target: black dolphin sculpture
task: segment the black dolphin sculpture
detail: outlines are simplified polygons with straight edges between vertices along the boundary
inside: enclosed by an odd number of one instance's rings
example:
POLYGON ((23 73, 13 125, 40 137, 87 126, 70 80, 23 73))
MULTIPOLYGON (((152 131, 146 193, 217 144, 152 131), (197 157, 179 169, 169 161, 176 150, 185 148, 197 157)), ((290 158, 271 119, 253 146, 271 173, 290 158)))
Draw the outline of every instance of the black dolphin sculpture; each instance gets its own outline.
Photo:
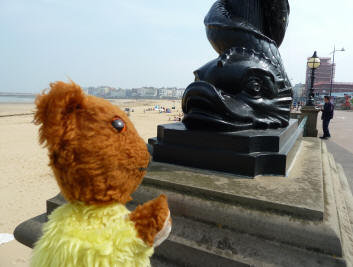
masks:
POLYGON ((248 129, 257 129, 286 127, 290 118, 290 108, 292 100, 292 90, 277 47, 282 43, 288 23, 289 5, 287 0, 218 0, 212 7, 205 19, 206 32, 210 42, 220 56, 194 72, 196 80, 186 90, 183 97, 182 106, 185 115, 182 121, 188 129, 204 129, 220 131, 236 131, 248 129))

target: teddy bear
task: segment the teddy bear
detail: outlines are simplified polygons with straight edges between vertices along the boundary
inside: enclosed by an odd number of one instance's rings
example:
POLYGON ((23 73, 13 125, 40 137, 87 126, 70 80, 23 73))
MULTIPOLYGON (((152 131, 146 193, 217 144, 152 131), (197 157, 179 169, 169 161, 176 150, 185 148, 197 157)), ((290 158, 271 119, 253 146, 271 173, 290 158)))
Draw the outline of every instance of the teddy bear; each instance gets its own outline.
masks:
POLYGON ((156 247, 167 238, 171 230, 170 213, 166 196, 162 195, 138 207, 131 213, 124 204, 132 200, 131 195, 138 187, 144 176, 150 160, 150 156, 146 144, 138 134, 132 123, 124 112, 106 100, 85 94, 80 86, 71 81, 67 83, 61 81, 50 84, 50 89, 37 96, 34 123, 39 126, 39 141, 48 149, 49 163, 61 192, 67 202, 52 212, 42 230, 43 236, 36 242, 31 261, 31 267, 52 267, 103 266, 110 267, 117 266, 150 266, 150 259, 156 247))

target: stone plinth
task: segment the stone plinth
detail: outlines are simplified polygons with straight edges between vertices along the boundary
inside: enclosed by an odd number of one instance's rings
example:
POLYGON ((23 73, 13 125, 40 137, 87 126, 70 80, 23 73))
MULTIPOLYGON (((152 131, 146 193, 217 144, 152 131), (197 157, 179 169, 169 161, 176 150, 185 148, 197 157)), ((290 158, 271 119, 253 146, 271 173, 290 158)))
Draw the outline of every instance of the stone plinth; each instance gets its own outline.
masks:
POLYGON ((301 111, 304 117, 307 116, 308 118, 304 132, 304 137, 316 137, 318 136, 317 121, 317 117, 320 110, 314 106, 303 106, 301 109, 301 111))
POLYGON ((236 179, 229 175, 160 163, 153 163, 142 185, 134 195, 133 207, 163 193, 167 194, 173 216, 173 231, 168 243, 156 251, 157 255, 170 258, 182 264, 192 263, 196 266, 238 266, 235 264, 244 264, 248 266, 350 266, 352 249, 351 231, 353 219, 348 212, 352 198, 345 194, 341 184, 346 178, 337 174, 335 163, 317 138, 311 138, 303 141, 297 158, 292 170, 286 179, 272 176, 264 176, 253 179, 236 179), (208 254, 208 263, 199 263, 191 258, 201 259, 206 250, 208 254), (187 251, 186 247, 193 248, 187 251), (183 243, 183 249, 179 248, 183 243))
POLYGON ((157 138, 149 139, 149 144, 153 146, 153 161, 177 164, 185 166, 211 170, 221 171, 248 177, 254 177, 257 175, 277 175, 286 176, 296 152, 303 133, 302 127, 299 127, 297 120, 290 120, 289 127, 279 129, 257 130, 250 130, 235 132, 216 132, 189 130, 181 123, 177 123, 162 125, 158 125, 157 138))
MULTIPOLYGON (((153 162, 142 184, 133 196, 133 201, 127 205, 131 209, 163 193, 168 196, 173 222, 173 229, 170 238, 156 249, 152 262, 153 266, 307 266, 352 266, 353 244, 352 235, 353 203, 346 178, 319 139, 309 138, 302 142, 292 170, 287 178, 271 176, 263 176, 252 179, 234 179, 234 175, 200 170, 168 164, 153 162)), ((22 242, 31 234, 28 225, 34 224, 35 218, 20 225, 15 232, 16 239, 22 242), (21 235, 16 232, 22 228, 21 235), (24 229, 28 229, 26 234, 24 229)), ((63 199, 58 196, 48 201, 47 210, 48 214, 55 208, 63 203, 63 199)), ((32 243, 41 234, 37 234, 32 243)))

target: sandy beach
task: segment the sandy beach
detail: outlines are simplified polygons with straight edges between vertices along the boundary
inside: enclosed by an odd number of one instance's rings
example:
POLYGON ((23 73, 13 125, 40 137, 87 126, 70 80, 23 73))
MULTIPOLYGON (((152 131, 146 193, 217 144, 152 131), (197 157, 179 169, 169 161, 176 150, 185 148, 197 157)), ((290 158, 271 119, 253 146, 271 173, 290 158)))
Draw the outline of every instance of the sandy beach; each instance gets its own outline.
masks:
MULTIPOLYGON (((45 201, 58 193, 58 188, 48 165, 47 151, 38 144, 38 128, 32 123, 34 108, 34 104, 28 103, 15 103, 11 104, 0 103, 0 153, 1 157, 0 164, 0 199, 1 203, 0 210, 0 234, 12 234, 16 226, 25 220, 45 212, 45 201)), ((123 109, 128 108, 135 110, 130 113, 130 117, 142 138, 147 142, 148 138, 156 136, 157 124, 170 123, 181 111, 181 105, 180 101, 165 100, 112 100, 112 103, 123 109), (145 111, 149 109, 153 109, 155 105, 171 109, 171 113, 161 113, 157 111, 145 111)), ((29 266, 29 262, 31 250, 15 241, 11 241, 0 245, 0 267, 19 266, 29 266)))

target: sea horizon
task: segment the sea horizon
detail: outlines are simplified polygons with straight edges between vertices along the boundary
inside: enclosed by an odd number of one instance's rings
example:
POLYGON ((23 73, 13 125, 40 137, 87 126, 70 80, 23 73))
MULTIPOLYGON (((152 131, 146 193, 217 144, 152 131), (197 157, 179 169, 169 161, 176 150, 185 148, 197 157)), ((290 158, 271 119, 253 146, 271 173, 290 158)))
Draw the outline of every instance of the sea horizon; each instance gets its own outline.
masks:
POLYGON ((16 104, 17 103, 34 103, 35 97, 36 96, 1 96, 0 94, 0 103, 16 104))

